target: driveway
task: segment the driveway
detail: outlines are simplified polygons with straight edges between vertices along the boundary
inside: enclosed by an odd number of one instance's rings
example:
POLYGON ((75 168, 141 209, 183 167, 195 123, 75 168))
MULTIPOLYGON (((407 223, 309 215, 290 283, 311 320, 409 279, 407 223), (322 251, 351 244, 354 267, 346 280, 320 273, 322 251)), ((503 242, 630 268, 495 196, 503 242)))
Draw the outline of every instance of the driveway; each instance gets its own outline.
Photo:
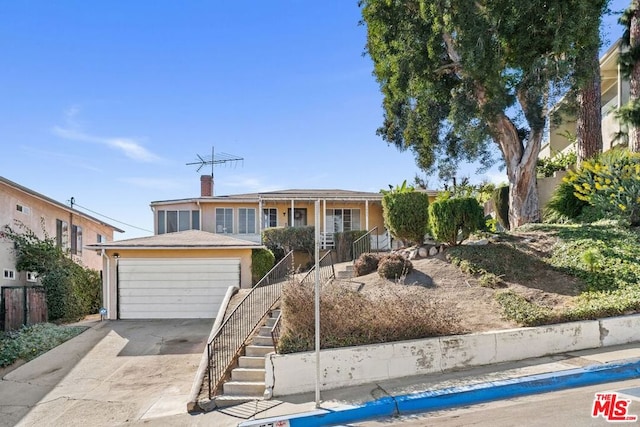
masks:
POLYGON ((48 425, 82 426, 91 425, 98 426, 142 422, 156 418, 185 413, 189 393, 214 319, 174 319, 168 320, 130 320, 94 322, 88 330, 71 340, 6 375, 0 382, 0 426, 39 426, 48 425))

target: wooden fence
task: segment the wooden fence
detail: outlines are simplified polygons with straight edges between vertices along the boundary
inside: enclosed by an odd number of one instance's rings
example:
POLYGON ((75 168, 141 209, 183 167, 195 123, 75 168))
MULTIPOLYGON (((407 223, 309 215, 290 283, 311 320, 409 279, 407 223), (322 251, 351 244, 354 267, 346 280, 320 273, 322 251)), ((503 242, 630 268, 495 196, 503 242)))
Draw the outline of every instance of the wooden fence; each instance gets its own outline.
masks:
POLYGON ((3 330, 7 331, 19 329, 22 325, 30 325, 47 321, 47 309, 44 288, 41 286, 4 286, 0 288, 0 325, 3 330))

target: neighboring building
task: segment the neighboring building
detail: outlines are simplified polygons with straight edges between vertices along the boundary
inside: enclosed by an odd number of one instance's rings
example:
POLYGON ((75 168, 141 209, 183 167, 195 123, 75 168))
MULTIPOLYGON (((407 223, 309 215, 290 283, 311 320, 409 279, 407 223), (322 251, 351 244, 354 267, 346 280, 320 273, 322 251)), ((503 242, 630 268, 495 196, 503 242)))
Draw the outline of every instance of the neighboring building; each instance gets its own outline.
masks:
MULTIPOLYGON (((264 229, 276 227, 295 227, 315 225, 315 202, 320 200, 320 217, 321 247, 329 250, 334 247, 333 237, 334 233, 356 230, 370 231, 377 227, 376 233, 383 240, 372 238, 373 245, 377 241, 381 249, 388 248, 388 234, 385 229, 382 211, 382 193, 376 193, 329 189, 289 190, 221 196, 213 196, 213 178, 205 174, 201 179, 201 197, 152 202, 151 207, 154 214, 154 228, 156 235, 187 230, 200 230, 226 235, 245 240, 261 243, 261 234, 264 229)), ((437 192, 428 192, 430 199, 435 198, 437 192)))
MULTIPOLYGON (((621 43, 618 39, 600 59, 601 88, 602 100, 602 119, 603 151, 609 150, 612 146, 627 144, 622 139, 615 140, 617 135, 625 129, 615 117, 614 111, 629 101, 629 82, 622 75, 618 61, 621 50, 621 43)), ((576 136, 576 126, 575 115, 568 111, 561 100, 550 112, 550 126, 549 139, 542 145, 539 158, 549 158, 559 153, 575 150, 567 135, 576 136)))
MULTIPOLYGON (((35 233, 38 237, 43 238, 45 231, 48 236, 55 238, 58 245, 75 260, 92 269, 101 270, 103 263, 101 256, 94 251, 87 250, 83 247, 88 244, 112 241, 114 232, 125 232, 120 229, 54 200, 0 176, 0 227, 7 225, 19 232, 19 223, 23 224, 35 233)), ((32 284, 37 282, 37 276, 32 272, 17 272, 12 242, 0 239, 0 268, 2 269, 1 286, 11 286, 32 284)))

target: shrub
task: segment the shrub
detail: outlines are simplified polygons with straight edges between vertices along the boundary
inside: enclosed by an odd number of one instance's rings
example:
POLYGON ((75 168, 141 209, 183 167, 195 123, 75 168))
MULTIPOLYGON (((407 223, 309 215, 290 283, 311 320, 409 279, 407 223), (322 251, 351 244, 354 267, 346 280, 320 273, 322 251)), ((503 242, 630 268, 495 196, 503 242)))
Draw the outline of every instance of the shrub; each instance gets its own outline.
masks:
POLYGON ((563 181, 558 185, 549 201, 545 207, 543 214, 545 222, 554 223, 562 223, 569 219, 577 219, 582 213, 585 206, 589 206, 587 202, 576 197, 574 193, 573 185, 569 182, 563 181))
MULTIPOLYGON (((415 294, 410 292, 393 292, 372 296, 336 285, 329 285, 322 288, 320 298, 320 308, 322 319, 320 327, 321 348, 332 348, 371 344, 455 334, 464 332, 455 313, 440 307, 437 303, 426 298, 416 298, 415 294)), ((278 343, 278 353, 288 353, 313 350, 314 346, 315 323, 314 310, 314 292, 313 287, 288 282, 283 289, 282 300, 283 325, 281 337, 278 343)))
POLYGON ((303 251, 308 253, 313 259, 315 243, 315 227, 311 226, 305 227, 295 227, 273 228, 265 229, 262 233, 262 238, 266 247, 274 253, 274 255, 281 253, 281 257, 276 257, 277 262, 283 258, 286 253, 292 250, 303 251))
POLYGON ((631 225, 640 225, 640 154, 627 151, 614 149, 600 155, 595 161, 583 161, 580 169, 576 172, 570 172, 564 179, 574 187, 576 197, 590 204, 603 213, 603 217, 611 214, 629 221, 631 225))
POLYGON ((524 326, 536 326, 555 322, 552 310, 546 307, 542 307, 530 302, 523 297, 512 291, 507 291, 496 294, 496 298, 502 309, 504 317, 515 321, 524 326))
POLYGON ((252 264, 251 262, 252 279, 253 284, 255 284, 271 270, 275 264, 275 256, 269 249, 253 249, 252 252, 252 264))
POLYGON ((464 198, 453 198, 438 200, 432 203, 429 207, 429 220, 431 232, 436 239, 454 246, 459 244, 469 237, 470 233, 484 227, 484 219, 483 210, 475 198, 466 197, 464 198))
POLYGON ((383 213, 385 225, 392 235, 400 240, 414 244, 422 244, 428 231, 428 215, 429 199, 426 193, 414 191, 411 187, 401 187, 403 190, 393 190, 385 192, 382 199, 383 213))
POLYGON ((355 271, 357 276, 361 276, 369 274, 374 272, 378 269, 378 265, 381 257, 377 254, 371 253, 364 253, 355 261, 354 266, 355 271))
POLYGON ((550 158, 542 159, 540 157, 537 161, 536 171, 538 176, 547 177, 551 177, 557 171, 566 170, 570 167, 574 166, 577 162, 577 153, 573 150, 566 153, 559 153, 550 158))
POLYGON ((402 277, 405 276, 413 270, 413 266, 410 261, 399 254, 394 253, 385 256, 380 259, 377 270, 379 275, 384 278, 392 280, 397 280, 402 277))
POLYGON ((353 259, 353 242, 368 232, 364 230, 354 230, 352 231, 348 231, 335 233, 334 236, 335 249, 337 257, 337 262, 343 262, 348 261, 353 259))
POLYGON ((496 218, 505 230, 509 230, 509 186, 505 185, 499 187, 494 190, 492 200, 493 198, 494 207, 496 218))

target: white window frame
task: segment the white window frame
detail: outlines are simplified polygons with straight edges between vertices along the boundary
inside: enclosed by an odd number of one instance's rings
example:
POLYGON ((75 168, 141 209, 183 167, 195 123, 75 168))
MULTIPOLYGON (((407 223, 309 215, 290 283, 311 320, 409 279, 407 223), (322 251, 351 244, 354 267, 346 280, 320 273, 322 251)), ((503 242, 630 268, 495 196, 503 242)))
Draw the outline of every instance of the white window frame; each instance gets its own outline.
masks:
POLYGON ((233 234, 234 220, 234 212, 233 208, 223 208, 219 207, 215 209, 215 232, 219 234, 233 234), (222 224, 219 224, 219 218, 222 217, 222 224), (228 220, 230 220, 230 224, 228 224, 228 220))
POLYGON ((16 210, 21 213, 25 215, 30 216, 31 215, 31 211, 30 207, 24 205, 18 204, 16 204, 16 210))
POLYGON ((15 270, 11 269, 4 269, 3 272, 3 278, 6 280, 15 280, 15 275, 16 277, 15 270))
POLYGON ((26 281, 34 283, 37 282, 38 276, 36 272, 33 272, 30 271, 26 272, 26 281))
POLYGON ((336 219, 336 211, 340 211, 340 217, 339 224, 340 232, 351 231, 357 231, 361 230, 360 215, 360 208, 332 208, 330 209, 326 209, 325 214, 327 221, 327 232, 335 233, 336 231, 335 223, 336 219), (344 213, 349 210, 349 220, 345 221, 346 214, 344 213), (358 228, 354 228, 354 218, 356 218, 358 228), (345 223, 348 223, 348 227, 345 228, 345 223), (353 212, 357 212, 356 216, 353 212))
POLYGON ((256 208, 238 208, 238 234, 243 234, 247 235, 252 234, 256 234, 256 208), (251 220, 250 212, 253 216, 253 220, 251 220))
POLYGON ((169 210, 158 210, 156 214, 157 224, 157 234, 163 234, 191 230, 200 230, 200 210, 180 209, 171 209, 169 210), (169 231, 169 217, 171 212, 171 216, 175 215, 175 230, 169 231), (188 228, 180 227, 185 223, 184 219, 188 219, 188 228), (195 222, 194 213, 197 213, 197 219, 198 223, 195 222), (181 217, 183 221, 181 223, 181 217))
POLYGON ((264 229, 277 227, 278 219, 278 212, 277 208, 263 208, 262 217, 262 228, 264 229), (275 224, 271 225, 271 221, 272 213, 275 212, 275 224))

